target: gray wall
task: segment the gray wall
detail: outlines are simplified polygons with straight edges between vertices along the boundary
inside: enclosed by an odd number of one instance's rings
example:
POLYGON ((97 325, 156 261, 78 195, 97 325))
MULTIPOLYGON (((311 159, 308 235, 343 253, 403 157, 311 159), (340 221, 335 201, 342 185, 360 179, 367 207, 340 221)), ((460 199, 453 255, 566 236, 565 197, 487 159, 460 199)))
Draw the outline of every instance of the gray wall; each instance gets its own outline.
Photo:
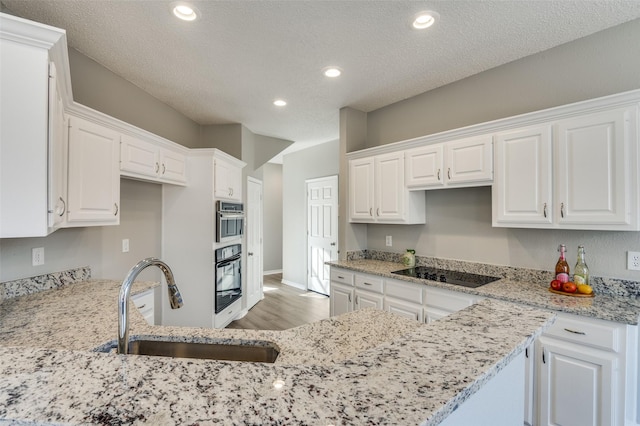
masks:
MULTIPOLYGON (((368 147, 379 145, 554 106, 640 88, 640 19, 482 73, 367 114, 366 130, 368 147)), ((640 272, 626 270, 626 250, 640 251, 640 232, 522 230, 491 227, 491 195, 489 187, 433 191, 426 192, 427 224, 410 226, 388 225, 353 225, 343 222, 346 228, 356 232, 366 228, 367 238, 364 243, 351 241, 348 249, 363 248, 389 250, 384 243, 384 235, 392 235, 394 244, 390 251, 399 252, 414 247, 419 255, 543 269, 552 269, 557 259, 556 248, 560 242, 568 245, 570 263, 574 263, 577 244, 585 245, 588 263, 594 275, 640 280, 640 272)), ((341 140, 348 151, 360 149, 361 140, 341 140)))
MULTIPOLYGON (((6 281, 86 266, 91 266, 93 277, 122 280, 130 268, 143 258, 153 256, 157 257, 161 255, 161 185, 138 181, 121 179, 121 222, 119 226, 60 229, 47 237, 33 238, 0 239, 0 281, 6 281), (36 247, 45 247, 45 265, 31 267, 31 249, 36 247), (121 253, 121 241, 125 238, 130 239, 130 252, 121 253)), ((142 273, 140 279, 160 279, 157 270, 149 270, 142 273)))
POLYGON ((282 261, 283 257, 283 195, 282 164, 277 164, 267 163, 262 167, 263 171, 263 205, 264 211, 263 220, 263 245, 264 249, 263 260, 263 268, 265 272, 272 272, 281 271, 283 267, 282 261))
POLYGON ((70 48, 69 56, 73 96, 75 101, 89 107, 180 144, 191 148, 210 147, 201 145, 200 136, 201 129, 199 125, 131 83, 115 74, 93 60, 70 48))
POLYGON ((306 206, 307 206, 305 181, 309 179, 335 175, 339 174, 339 141, 337 140, 289 154, 284 156, 282 173, 283 187, 283 202, 284 208, 283 217, 283 282, 306 288, 307 276, 306 237, 307 227, 306 206))

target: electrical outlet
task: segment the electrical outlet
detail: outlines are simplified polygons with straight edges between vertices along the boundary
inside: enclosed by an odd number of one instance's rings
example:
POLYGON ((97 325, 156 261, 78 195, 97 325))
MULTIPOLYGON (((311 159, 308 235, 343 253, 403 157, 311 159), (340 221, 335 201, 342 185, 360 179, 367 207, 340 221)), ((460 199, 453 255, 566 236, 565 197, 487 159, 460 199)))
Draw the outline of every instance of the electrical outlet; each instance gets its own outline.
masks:
POLYGON ((33 248, 32 251, 32 266, 37 266, 44 265, 44 247, 40 247, 38 248, 33 248))
POLYGON ((628 251, 627 256, 627 269, 630 270, 639 270, 640 272, 640 252, 636 252, 628 251))
POLYGON ((392 246, 392 236, 386 236, 386 246, 392 246))
POLYGON ((122 252, 125 253, 129 252, 129 239, 123 239, 122 242, 122 252))

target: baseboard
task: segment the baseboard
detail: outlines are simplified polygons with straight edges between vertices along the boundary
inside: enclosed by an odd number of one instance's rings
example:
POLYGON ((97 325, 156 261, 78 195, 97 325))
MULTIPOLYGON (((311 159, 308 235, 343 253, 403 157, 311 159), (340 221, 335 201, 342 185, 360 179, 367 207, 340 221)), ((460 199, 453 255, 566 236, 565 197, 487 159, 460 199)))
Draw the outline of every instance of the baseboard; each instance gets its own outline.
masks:
POLYGON ((263 271, 263 275, 270 275, 275 274, 282 273, 282 269, 277 270, 263 271))
POLYGON ((302 284, 286 280, 283 279, 281 282, 283 284, 302 290, 306 291, 307 290, 307 286, 302 284))

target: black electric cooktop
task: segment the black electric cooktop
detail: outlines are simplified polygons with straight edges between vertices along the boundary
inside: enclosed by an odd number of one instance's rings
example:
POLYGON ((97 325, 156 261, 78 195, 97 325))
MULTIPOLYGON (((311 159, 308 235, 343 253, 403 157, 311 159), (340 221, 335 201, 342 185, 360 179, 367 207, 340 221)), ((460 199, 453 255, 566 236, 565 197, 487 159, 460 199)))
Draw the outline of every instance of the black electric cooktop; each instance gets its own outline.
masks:
POLYGON ((499 280, 500 278, 469 273, 432 268, 432 267, 419 266, 417 267, 391 272, 395 274, 435 281, 445 282, 449 284, 457 285, 472 288, 476 288, 495 281, 499 280))

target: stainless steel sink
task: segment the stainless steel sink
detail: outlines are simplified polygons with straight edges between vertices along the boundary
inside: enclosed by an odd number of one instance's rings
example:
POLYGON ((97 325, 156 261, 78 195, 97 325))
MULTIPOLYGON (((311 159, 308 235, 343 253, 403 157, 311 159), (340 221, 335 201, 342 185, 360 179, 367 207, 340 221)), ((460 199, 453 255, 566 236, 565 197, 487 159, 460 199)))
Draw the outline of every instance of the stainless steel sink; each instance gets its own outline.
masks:
POLYGON ((220 343, 208 343, 186 342, 154 340, 130 340, 128 354, 137 355, 157 356, 219 360, 258 362, 273 363, 277 358, 279 354, 279 350, 274 344, 264 341, 253 341, 248 344, 220 343))

